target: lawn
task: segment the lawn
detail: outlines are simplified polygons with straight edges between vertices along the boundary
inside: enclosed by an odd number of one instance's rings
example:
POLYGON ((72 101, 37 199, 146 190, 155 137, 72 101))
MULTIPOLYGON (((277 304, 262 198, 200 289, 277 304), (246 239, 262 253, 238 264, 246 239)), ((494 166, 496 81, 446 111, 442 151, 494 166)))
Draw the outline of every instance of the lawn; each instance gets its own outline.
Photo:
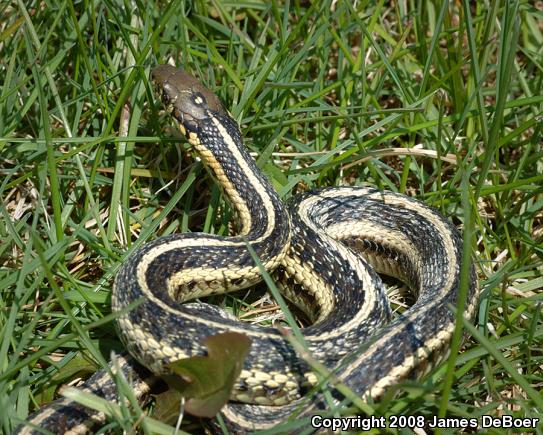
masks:
MULTIPOLYGON (((246 144, 283 199, 315 186, 362 185, 404 193, 438 209, 464 233, 465 259, 474 262, 480 284, 480 307, 474 322, 462 322, 468 338, 452 342, 453 358, 418 383, 408 382, 364 410, 376 416, 419 415, 481 418, 485 416, 540 417, 538 433, 543 433, 543 310, 543 1, 488 0, 484 2, 386 1, 241 1, 93 2, 13 0, 0 3, 0 328, 0 428, 7 435, 38 406, 53 400, 60 386, 74 382, 107 365, 111 350, 123 350, 115 333, 110 294, 114 277, 127 254, 150 239, 176 232, 199 231, 228 234, 229 205, 170 119, 159 112, 149 79, 150 70, 160 62, 180 65, 217 93, 240 125, 246 144)), ((214 299, 239 315, 268 322, 282 313, 273 300, 246 304, 239 294, 214 299)), ((139 414, 125 406, 123 412, 107 424, 111 431, 143 430, 139 414)), ((186 416, 180 429, 192 433, 201 429, 200 421, 186 416)), ((343 404, 336 413, 361 413, 355 405, 343 404)), ((391 433, 413 433, 413 429, 390 429, 391 433)), ((506 429, 486 429, 490 433, 508 433, 506 429)), ((274 433, 290 429, 288 421, 274 433)))

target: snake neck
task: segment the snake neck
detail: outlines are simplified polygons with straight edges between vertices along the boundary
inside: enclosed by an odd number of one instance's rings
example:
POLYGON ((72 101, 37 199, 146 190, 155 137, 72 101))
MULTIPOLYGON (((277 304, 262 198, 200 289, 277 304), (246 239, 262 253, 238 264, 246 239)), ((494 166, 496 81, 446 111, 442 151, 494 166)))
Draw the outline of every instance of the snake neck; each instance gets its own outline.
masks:
POLYGON ((189 133, 188 137, 189 141, 199 156, 214 176, 236 211, 239 222, 239 230, 238 235, 243 236, 249 241, 266 239, 275 245, 288 244, 290 229, 290 221, 288 213, 277 193, 267 178, 262 175, 254 160, 249 154, 243 143, 237 123, 230 118, 218 114, 210 113, 209 119, 197 133, 189 133))

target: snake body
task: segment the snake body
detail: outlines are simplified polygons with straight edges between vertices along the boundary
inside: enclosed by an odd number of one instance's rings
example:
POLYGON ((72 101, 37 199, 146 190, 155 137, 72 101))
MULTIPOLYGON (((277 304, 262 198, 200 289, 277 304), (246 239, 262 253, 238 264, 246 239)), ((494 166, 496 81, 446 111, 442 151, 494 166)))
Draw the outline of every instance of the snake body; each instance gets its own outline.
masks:
MULTIPOLYGON (((395 193, 363 187, 336 187, 310 191, 294 197, 285 205, 244 147, 238 126, 215 95, 190 75, 172 66, 162 65, 153 70, 152 79, 168 112, 172 114, 190 144, 213 175, 234 208, 239 225, 237 234, 227 237, 198 233, 176 234, 154 240, 133 253, 122 266, 116 277, 112 297, 112 310, 119 311, 141 298, 144 302, 118 318, 118 330, 123 343, 135 359, 155 373, 164 375, 166 363, 206 353, 203 342, 206 337, 229 331, 244 333, 251 339, 251 347, 229 402, 221 412, 233 431, 243 432, 268 428, 289 417, 295 410, 304 415, 319 412, 325 405, 318 394, 307 400, 302 395, 319 381, 307 363, 278 329, 237 322, 216 307, 206 304, 181 304, 190 299, 250 287, 261 280, 261 274, 248 245, 268 272, 275 272, 279 286, 285 296, 306 313, 313 323, 302 330, 307 353, 333 372, 335 377, 363 398, 378 399, 388 387, 406 379, 423 375, 446 355, 456 318, 452 308, 458 306, 462 241, 455 227, 433 209, 414 199, 395 193), (377 273, 392 275, 408 284, 416 297, 414 305, 392 320, 389 304, 377 273)), ((474 270, 470 269, 464 315, 471 319, 477 307, 477 288, 474 270)))

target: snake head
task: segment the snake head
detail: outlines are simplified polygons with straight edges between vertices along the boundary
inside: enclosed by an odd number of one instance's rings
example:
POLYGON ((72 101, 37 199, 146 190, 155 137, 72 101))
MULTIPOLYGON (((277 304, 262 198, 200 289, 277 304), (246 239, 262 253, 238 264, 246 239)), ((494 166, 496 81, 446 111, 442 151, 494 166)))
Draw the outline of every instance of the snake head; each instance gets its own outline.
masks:
POLYGON ((228 116, 228 113, 216 95, 205 87, 195 78, 181 69, 168 65, 159 65, 151 71, 151 78, 157 92, 160 96, 167 111, 171 113, 179 123, 179 127, 182 133, 188 136, 191 132, 198 133, 201 129, 202 124, 213 115, 219 115, 228 116))

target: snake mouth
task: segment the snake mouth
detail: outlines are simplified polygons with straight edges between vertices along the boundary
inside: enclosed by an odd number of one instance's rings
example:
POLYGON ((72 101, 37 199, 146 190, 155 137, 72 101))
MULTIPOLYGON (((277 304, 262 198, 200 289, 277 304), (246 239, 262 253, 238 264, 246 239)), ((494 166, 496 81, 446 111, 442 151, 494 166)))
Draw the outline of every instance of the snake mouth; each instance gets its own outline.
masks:
POLYGON ((161 101, 164 108, 167 113, 173 116, 178 123, 179 128, 184 135, 188 135, 189 132, 193 132, 197 133, 199 130, 199 126, 196 118, 187 111, 182 110, 182 106, 178 102, 179 91, 173 90, 171 89, 171 85, 157 80, 153 77, 152 82, 155 94, 161 101))
POLYGON ((199 130, 199 126, 196 120, 190 114, 182 112, 179 108, 173 106, 172 114, 179 123, 179 127, 183 134, 187 135, 191 132, 197 133, 199 130))

